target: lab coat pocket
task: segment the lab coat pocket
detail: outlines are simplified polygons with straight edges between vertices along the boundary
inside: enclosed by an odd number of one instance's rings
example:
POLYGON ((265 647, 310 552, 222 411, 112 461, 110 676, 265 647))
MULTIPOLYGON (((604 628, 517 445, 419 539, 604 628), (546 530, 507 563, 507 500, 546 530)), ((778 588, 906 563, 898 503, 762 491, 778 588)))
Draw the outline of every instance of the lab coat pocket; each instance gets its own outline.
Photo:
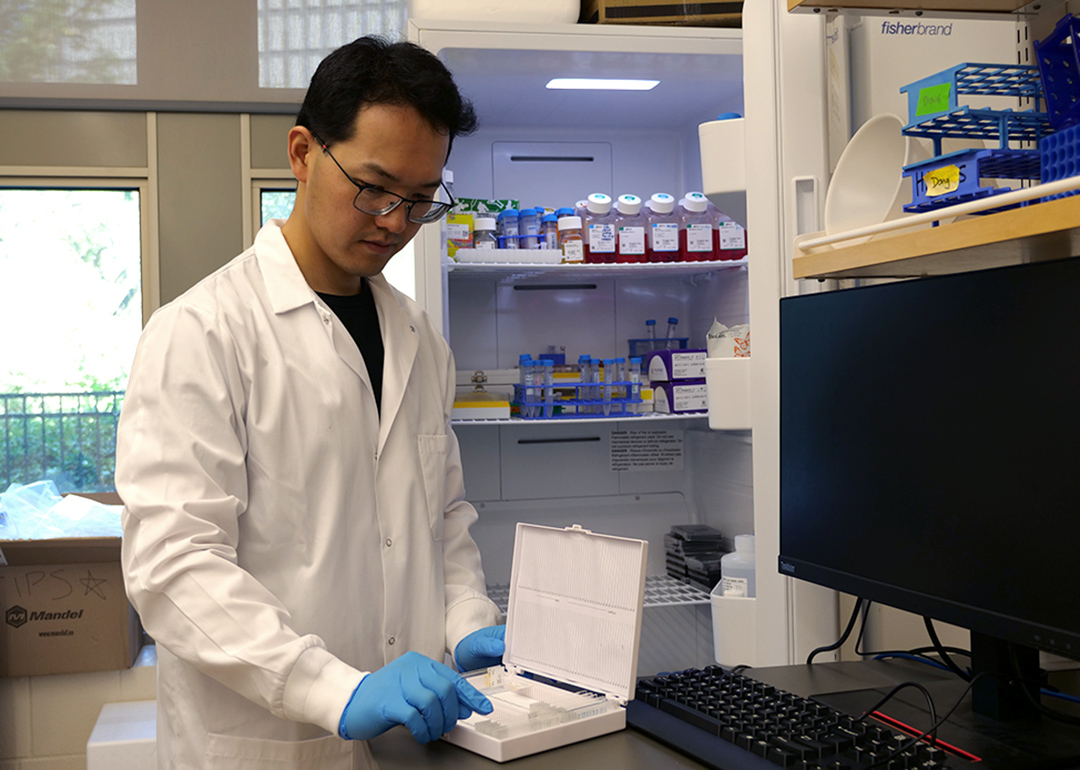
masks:
POLYGON ((255 770, 260 767, 273 770, 354 770, 353 754, 354 744, 333 735, 298 741, 285 741, 231 736, 211 733, 208 737, 203 766, 204 770, 255 770))
POLYGON ((424 489, 429 522, 434 540, 441 541, 443 534, 444 492, 448 441, 447 436, 443 435, 418 435, 418 444, 423 476, 424 489))

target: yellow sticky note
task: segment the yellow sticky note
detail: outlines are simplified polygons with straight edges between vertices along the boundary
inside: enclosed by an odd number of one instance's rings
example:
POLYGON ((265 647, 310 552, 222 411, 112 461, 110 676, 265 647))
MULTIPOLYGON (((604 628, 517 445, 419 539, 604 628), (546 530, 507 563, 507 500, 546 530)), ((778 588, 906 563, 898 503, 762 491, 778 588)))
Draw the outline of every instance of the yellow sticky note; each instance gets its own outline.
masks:
POLYGON ((927 172, 923 178, 928 198, 954 192, 959 188, 960 180, 960 169, 953 164, 927 172))

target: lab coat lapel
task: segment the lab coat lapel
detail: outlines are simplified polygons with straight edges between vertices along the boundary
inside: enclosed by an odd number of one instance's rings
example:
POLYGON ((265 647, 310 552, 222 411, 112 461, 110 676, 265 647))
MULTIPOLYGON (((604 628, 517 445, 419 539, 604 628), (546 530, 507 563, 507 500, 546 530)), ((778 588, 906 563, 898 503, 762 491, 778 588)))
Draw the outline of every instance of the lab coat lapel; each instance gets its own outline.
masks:
POLYGON ((380 419, 379 450, 380 453, 403 401, 405 390, 415 362, 419 344, 418 331, 401 306, 392 288, 381 274, 368 279, 379 313, 385 352, 380 419))

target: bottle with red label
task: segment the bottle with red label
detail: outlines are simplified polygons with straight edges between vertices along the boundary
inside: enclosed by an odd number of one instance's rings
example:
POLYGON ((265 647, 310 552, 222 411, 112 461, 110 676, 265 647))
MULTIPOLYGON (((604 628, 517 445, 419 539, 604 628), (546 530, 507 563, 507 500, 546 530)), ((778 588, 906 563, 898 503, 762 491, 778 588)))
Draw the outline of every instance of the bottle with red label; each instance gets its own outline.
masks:
POLYGON ((615 224, 617 239, 616 261, 620 263, 642 263, 646 261, 646 219, 642 211, 642 201, 638 196, 627 194, 619 196, 616 202, 616 219, 615 224))
POLYGON ((679 262, 679 220, 675 210, 675 198, 668 193, 654 193, 646 205, 646 257, 648 262, 679 262))
POLYGON ((688 192, 682 201, 680 216, 680 261, 687 262, 713 261, 717 259, 716 244, 717 240, 714 234, 716 227, 716 217, 709 210, 709 202, 701 192, 688 192))
POLYGON ((612 211, 612 198, 604 193, 593 193, 587 197, 586 214, 583 222, 584 232, 585 262, 590 263, 614 263, 616 259, 616 234, 615 225, 616 213, 612 211))

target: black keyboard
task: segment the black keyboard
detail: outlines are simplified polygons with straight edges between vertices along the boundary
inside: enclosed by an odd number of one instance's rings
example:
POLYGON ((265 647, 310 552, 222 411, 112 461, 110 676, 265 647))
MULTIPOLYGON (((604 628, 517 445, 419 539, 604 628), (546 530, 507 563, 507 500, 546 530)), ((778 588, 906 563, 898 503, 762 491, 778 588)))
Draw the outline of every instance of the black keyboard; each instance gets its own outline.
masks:
POLYGON ((821 703, 786 692, 756 680, 715 667, 695 669, 639 680, 634 700, 627 703, 627 724, 712 768, 723 770, 774 770, 777 766, 799 770, 866 770, 871 767, 889 770, 956 768, 946 752, 923 741, 911 746, 914 737, 852 716, 821 703))

